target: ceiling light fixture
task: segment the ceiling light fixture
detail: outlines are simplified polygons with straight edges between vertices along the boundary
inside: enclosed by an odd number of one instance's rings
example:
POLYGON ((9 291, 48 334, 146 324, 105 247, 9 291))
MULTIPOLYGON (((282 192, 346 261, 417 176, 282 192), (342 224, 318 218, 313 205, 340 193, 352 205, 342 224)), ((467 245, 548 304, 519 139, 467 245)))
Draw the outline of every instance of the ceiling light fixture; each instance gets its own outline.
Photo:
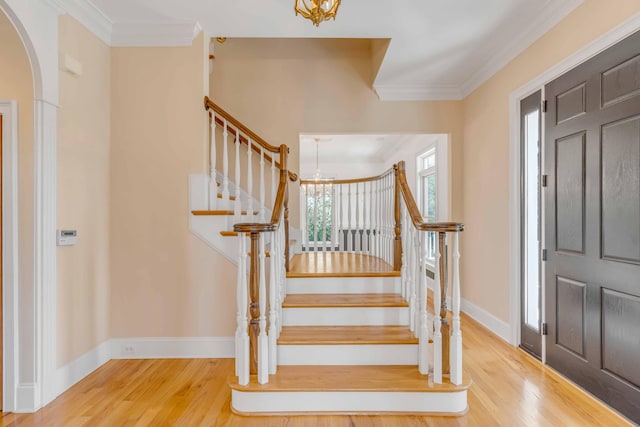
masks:
POLYGON ((315 26, 319 26, 320 22, 331 19, 335 19, 341 0, 296 0, 295 7, 296 16, 299 14, 305 18, 311 20, 315 26))

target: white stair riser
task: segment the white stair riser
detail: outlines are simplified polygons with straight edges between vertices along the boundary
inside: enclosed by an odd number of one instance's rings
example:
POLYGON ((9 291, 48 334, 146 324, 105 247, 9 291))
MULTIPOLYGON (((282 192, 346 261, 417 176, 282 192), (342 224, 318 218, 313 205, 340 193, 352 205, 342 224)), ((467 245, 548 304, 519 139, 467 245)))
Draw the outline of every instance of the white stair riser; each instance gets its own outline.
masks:
POLYGON ((283 308, 283 324, 286 326, 354 326, 358 325, 369 326, 392 325, 409 325, 409 311, 407 307, 347 307, 341 308, 332 307, 330 308, 283 308))
POLYGON ((418 359, 418 344, 374 344, 350 345, 278 345, 278 365, 417 365, 418 359))
POLYGON ((321 278, 287 278, 287 294, 351 294, 374 293, 393 293, 397 294, 401 292, 401 282, 399 277, 347 277, 341 278, 327 277, 321 278))
POLYGON ((467 391, 445 392, 244 392, 232 389, 232 409, 238 413, 289 413, 293 412, 306 413, 330 412, 405 413, 464 414, 467 410, 467 391))

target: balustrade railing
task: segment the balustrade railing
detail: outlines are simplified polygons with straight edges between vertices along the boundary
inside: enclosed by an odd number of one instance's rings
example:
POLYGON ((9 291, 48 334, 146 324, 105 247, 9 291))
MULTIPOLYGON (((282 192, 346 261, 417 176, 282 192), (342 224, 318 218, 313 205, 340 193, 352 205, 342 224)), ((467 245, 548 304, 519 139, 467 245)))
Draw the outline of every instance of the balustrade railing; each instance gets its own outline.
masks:
POLYGON ((409 303, 411 329, 419 340, 419 369, 422 374, 432 373, 434 383, 441 383, 447 375, 451 383, 458 385, 462 384, 462 338, 460 316, 459 234, 464 228, 463 224, 450 222, 438 223, 430 223, 423 220, 407 182, 404 161, 394 166, 399 191, 402 195, 401 215, 403 219, 401 223, 402 234, 402 268, 401 272, 403 296, 409 303), (452 238, 452 283, 448 282, 447 247, 447 238, 449 234, 452 238), (447 294, 451 286, 451 325, 448 319, 447 294), (429 271, 433 272, 432 298, 429 298, 429 271), (432 254, 429 249, 435 237, 435 243, 432 254))
POLYGON ((400 237, 399 194, 396 190, 396 182, 394 169, 390 169, 382 174, 374 177, 345 180, 301 180, 301 224, 303 240, 302 245, 303 251, 336 251, 356 253, 380 257, 398 270, 400 266, 400 237))
POLYGON ((214 210, 227 210, 233 214, 234 222, 233 228, 238 234, 237 318, 236 340, 236 373, 240 385, 248 384, 252 375, 256 375, 259 383, 267 383, 269 374, 275 373, 277 368, 277 339, 282 328, 282 303, 285 293, 285 279, 289 258, 288 193, 288 182, 297 180, 297 176, 288 170, 287 161, 289 150, 286 145, 272 146, 211 101, 205 96, 205 107, 210 113, 209 181, 208 191, 209 209, 214 210), (267 212, 266 206, 270 200, 271 212, 267 212), (231 183, 230 176, 233 172, 235 182, 231 183), (240 144, 246 144, 246 150, 242 149, 240 144), (230 142, 234 144, 233 149, 229 149, 230 142))

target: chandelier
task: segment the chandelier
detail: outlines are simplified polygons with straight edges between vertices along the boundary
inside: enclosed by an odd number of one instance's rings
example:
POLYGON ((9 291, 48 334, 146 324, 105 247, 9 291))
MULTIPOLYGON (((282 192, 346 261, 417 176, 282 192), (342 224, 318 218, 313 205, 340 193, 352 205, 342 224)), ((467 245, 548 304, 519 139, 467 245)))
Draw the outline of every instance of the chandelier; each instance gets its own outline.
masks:
POLYGON ((296 0, 295 9, 296 15, 300 14, 305 18, 311 20, 315 26, 319 26, 320 22, 328 20, 332 18, 335 19, 341 0, 296 0))

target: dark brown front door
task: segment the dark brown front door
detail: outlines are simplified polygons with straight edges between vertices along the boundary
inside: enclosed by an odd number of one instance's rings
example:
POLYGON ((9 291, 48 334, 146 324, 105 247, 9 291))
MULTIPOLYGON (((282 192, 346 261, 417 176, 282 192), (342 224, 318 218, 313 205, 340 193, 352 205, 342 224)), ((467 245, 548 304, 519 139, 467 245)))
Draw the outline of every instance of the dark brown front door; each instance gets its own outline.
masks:
POLYGON ((551 366, 636 422, 640 422, 640 32, 621 42, 552 82, 545 87, 548 110, 545 117, 545 170, 548 175, 548 186, 545 192, 545 241, 548 257, 545 267, 547 337, 547 362, 551 366))

